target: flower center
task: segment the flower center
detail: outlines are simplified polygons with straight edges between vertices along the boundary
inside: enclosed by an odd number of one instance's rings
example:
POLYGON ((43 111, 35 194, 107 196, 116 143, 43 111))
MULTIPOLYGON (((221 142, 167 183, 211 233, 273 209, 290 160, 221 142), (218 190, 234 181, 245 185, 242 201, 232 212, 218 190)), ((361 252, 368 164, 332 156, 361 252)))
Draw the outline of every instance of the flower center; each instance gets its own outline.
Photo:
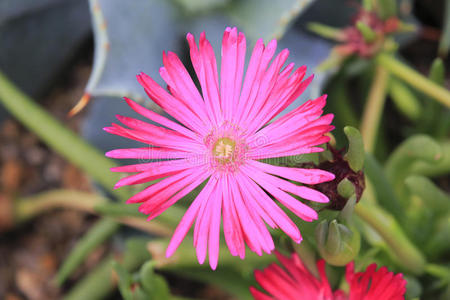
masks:
POLYGON ((213 147, 213 155, 220 160, 223 160, 224 163, 229 161, 233 159, 233 155, 235 151, 236 146, 236 142, 228 137, 224 137, 217 140, 213 147))
POLYGON ((245 156, 248 149, 245 139, 243 139, 241 131, 238 127, 234 126, 228 122, 224 122, 223 124, 211 130, 211 133, 204 137, 205 146, 208 150, 207 155, 210 168, 217 173, 222 173, 235 172, 246 160, 245 156))

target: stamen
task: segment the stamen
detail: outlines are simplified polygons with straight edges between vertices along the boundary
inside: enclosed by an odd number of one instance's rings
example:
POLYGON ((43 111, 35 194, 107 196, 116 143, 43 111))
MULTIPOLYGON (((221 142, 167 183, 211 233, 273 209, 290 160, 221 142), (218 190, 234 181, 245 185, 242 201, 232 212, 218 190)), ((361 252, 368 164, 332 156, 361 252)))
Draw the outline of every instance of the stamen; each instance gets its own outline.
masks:
POLYGON ((213 149, 213 155, 218 158, 228 160, 232 159, 233 154, 235 150, 236 144, 232 139, 228 138, 225 137, 220 139, 214 144, 213 149))

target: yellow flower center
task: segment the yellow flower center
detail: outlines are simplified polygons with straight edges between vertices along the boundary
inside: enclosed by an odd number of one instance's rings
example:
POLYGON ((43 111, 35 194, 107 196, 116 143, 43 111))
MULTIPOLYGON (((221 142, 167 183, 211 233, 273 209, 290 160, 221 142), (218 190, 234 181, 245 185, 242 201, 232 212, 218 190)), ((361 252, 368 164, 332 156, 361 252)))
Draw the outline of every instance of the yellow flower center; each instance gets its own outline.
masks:
POLYGON ((232 159, 233 153, 235 150, 236 143, 232 139, 224 137, 217 140, 213 147, 213 155, 217 158, 225 161, 229 161, 232 159))

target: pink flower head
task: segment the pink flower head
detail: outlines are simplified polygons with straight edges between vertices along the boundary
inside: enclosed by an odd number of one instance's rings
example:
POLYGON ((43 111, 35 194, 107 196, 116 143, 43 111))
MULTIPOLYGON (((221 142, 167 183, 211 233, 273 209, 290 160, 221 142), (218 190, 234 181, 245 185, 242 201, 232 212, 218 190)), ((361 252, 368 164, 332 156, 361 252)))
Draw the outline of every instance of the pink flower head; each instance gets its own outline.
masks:
POLYGON ((255 271, 255 278, 259 284, 268 294, 262 292, 253 287, 249 288, 255 300, 267 300, 271 299, 286 300, 298 300, 302 299, 315 300, 397 300, 404 299, 404 295, 406 291, 406 281, 401 273, 396 275, 388 271, 386 267, 382 267, 377 270, 377 264, 372 264, 363 272, 354 273, 354 263, 352 262, 346 266, 346 279, 349 286, 348 294, 341 290, 332 291, 325 270, 325 260, 318 260, 317 266, 320 278, 316 278, 305 266, 297 254, 293 253, 290 258, 284 256, 277 252, 275 252, 283 268, 274 263, 270 265, 262 271, 255 271))
POLYGON ((194 244, 199 262, 203 264, 208 250, 210 265, 215 270, 218 261, 220 232, 222 215, 225 240, 232 255, 245 258, 245 245, 258 254, 269 253, 274 249, 274 243, 265 223, 274 228, 279 228, 298 243, 302 240, 299 230, 280 207, 270 198, 273 197, 303 220, 310 221, 317 219, 317 212, 291 195, 317 202, 329 202, 327 197, 311 188, 294 184, 290 180, 310 185, 332 180, 334 175, 323 170, 281 167, 258 161, 262 159, 291 156, 323 151, 318 145, 328 142, 330 138, 324 135, 334 128, 331 124, 334 115, 322 115, 326 100, 325 96, 307 102, 272 123, 270 121, 299 97, 312 80, 312 75, 303 81, 307 69, 303 66, 293 72, 294 63, 282 68, 288 57, 288 49, 283 50, 270 62, 275 54, 277 42, 273 40, 266 47, 261 39, 256 43, 244 77, 244 67, 246 48, 245 36, 236 29, 227 28, 223 34, 221 69, 219 79, 216 60, 212 47, 202 32, 198 47, 192 33, 187 35, 192 63, 201 87, 201 94, 180 59, 173 52, 163 53, 163 65, 159 72, 168 86, 168 92, 143 72, 136 77, 152 100, 182 124, 177 123, 142 107, 129 99, 125 99, 134 111, 163 126, 158 126, 124 116, 117 117, 127 128, 114 124, 110 127, 104 128, 107 132, 142 142, 150 146, 144 148, 112 150, 105 155, 112 158, 135 158, 159 161, 116 167, 113 171, 138 173, 119 180, 116 187, 143 183, 162 178, 159 182, 152 184, 129 199, 127 203, 142 203, 139 210, 153 219, 205 181, 204 187, 189 207, 174 233, 166 252, 167 257, 173 254, 195 221, 194 244))

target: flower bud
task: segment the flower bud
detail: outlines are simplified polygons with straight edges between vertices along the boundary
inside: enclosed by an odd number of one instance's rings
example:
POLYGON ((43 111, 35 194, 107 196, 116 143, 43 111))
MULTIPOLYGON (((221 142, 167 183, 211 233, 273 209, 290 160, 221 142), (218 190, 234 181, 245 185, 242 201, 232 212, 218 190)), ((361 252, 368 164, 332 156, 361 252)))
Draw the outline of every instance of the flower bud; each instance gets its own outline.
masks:
POLYGON ((329 264, 337 266, 344 266, 355 258, 359 252, 360 248, 360 235, 358 231, 350 229, 344 225, 340 224, 335 220, 329 222, 324 219, 316 228, 316 234, 317 246, 320 254, 329 264))
POLYGON ((338 194, 343 197, 346 198, 350 198, 354 193, 355 195, 355 187, 351 181, 346 178, 344 178, 344 179, 340 181, 337 187, 338 194))

